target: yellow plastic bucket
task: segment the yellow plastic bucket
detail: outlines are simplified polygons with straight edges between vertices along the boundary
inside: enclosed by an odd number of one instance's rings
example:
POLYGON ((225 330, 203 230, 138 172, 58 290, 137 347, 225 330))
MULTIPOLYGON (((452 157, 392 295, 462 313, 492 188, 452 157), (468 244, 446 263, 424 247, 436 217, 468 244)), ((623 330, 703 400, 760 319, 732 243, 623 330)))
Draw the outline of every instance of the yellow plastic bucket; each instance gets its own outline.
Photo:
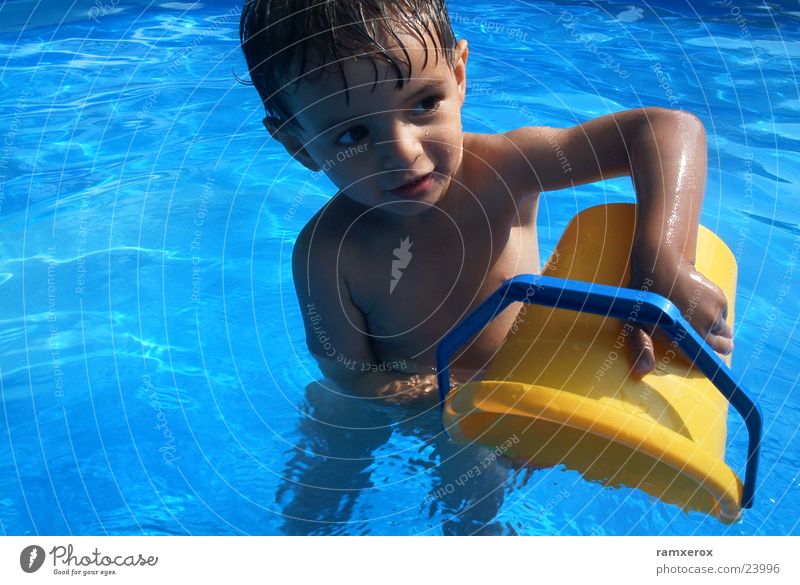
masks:
MULTIPOLYGON (((622 343, 630 325, 613 318, 525 304, 521 309, 514 326, 480 382, 468 383, 449 391, 443 408, 444 427, 454 440, 502 448, 506 455, 541 467, 561 464, 605 485, 636 487, 664 501, 717 516, 723 522, 733 522, 740 516, 743 485, 725 461, 726 423, 729 402, 706 377, 682 357, 674 344, 655 342, 656 369, 640 380, 629 377, 630 365, 622 343)), ((571 221, 542 274, 624 288, 630 279, 628 262, 634 230, 635 206, 614 203, 585 210, 571 221)), ((732 325, 737 271, 734 255, 716 235, 701 226, 697 246, 696 268, 725 292, 729 303, 728 320, 732 325)))

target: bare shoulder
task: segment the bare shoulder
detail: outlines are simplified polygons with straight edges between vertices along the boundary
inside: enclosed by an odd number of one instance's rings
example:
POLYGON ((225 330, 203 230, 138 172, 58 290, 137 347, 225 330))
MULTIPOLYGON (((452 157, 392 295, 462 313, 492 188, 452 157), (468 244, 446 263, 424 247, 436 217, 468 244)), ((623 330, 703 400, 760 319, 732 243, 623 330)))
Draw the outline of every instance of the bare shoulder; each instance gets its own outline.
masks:
POLYGON ((296 287, 306 287, 315 289, 318 297, 328 294, 343 295, 344 291, 353 280, 354 270, 358 265, 356 258, 360 256, 353 247, 357 240, 353 236, 353 225, 357 222, 359 210, 346 196, 336 195, 313 216, 301 230, 295 243, 292 256, 293 274, 296 287))
POLYGON ((546 133, 540 133, 537 128, 523 128, 509 132, 494 134, 465 134, 464 145, 464 175, 466 182, 476 190, 490 193, 496 196, 501 191, 513 196, 509 198, 500 198, 512 203, 519 202, 521 198, 538 193, 542 190, 535 178, 536 172, 534 168, 536 162, 531 159, 530 150, 522 146, 533 141, 547 145, 546 133))
POLYGON ((497 156, 502 147, 500 135, 494 134, 465 133, 463 142, 464 148, 464 156, 463 161, 465 174, 468 178, 472 178, 476 176, 481 176, 485 173, 487 166, 491 167, 493 162, 497 156))
POLYGON ((344 195, 337 194, 312 217, 301 230, 297 238, 294 249, 294 257, 318 257, 337 253, 337 249, 343 244, 348 228, 353 223, 354 211, 344 195))
MULTIPOLYGON (((477 160, 472 164, 488 165, 497 172, 502 172, 522 164, 531 164, 530 155, 538 150, 544 151, 557 145, 557 140, 567 132, 558 128, 529 126, 495 134, 469 134, 472 154, 477 160)), ((468 142, 465 137, 465 149, 468 142)))

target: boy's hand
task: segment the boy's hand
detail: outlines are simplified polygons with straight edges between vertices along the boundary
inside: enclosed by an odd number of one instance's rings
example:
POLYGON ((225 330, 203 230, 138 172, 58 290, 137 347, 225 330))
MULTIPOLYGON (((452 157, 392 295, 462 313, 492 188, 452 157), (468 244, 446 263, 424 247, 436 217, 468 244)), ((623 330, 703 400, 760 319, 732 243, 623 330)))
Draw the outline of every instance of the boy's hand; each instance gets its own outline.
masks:
MULTIPOLYGON (((674 268, 668 270, 661 267, 651 275, 634 277, 631 282, 631 288, 657 293, 668 298, 681 312, 684 317, 716 352, 725 355, 730 354, 733 348, 732 327, 726 322, 728 310, 726 297, 721 289, 698 272, 692 264, 685 260, 680 260, 674 268)), ((653 329, 636 326, 628 338, 628 352, 632 365, 632 373, 639 378, 652 371, 655 365, 652 339, 653 329)))

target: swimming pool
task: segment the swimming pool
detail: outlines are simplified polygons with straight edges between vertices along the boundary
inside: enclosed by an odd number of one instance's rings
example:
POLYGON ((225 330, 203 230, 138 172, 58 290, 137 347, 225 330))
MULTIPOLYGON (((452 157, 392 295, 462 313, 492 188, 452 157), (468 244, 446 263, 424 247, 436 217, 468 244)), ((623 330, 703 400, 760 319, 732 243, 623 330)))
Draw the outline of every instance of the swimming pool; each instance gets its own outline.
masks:
MULTIPOLYGON (((652 500, 633 489, 604 489, 562 469, 513 475, 500 466, 459 483, 461 473, 473 466, 476 450, 453 447, 442 435, 438 415, 368 407, 328 393, 305 347, 289 264, 293 240, 304 223, 333 193, 331 184, 289 160, 263 129, 256 91, 235 82, 231 71, 247 76, 238 45, 238 2, 77 2, 69 15, 31 1, 5 2, 1 10, 2 73, 0 232, 0 393, 0 525, 4 534, 797 534, 800 515, 798 342, 800 230, 800 94, 791 61, 800 55, 800 13, 787 2, 756 7, 726 0, 682 5, 662 0, 640 8, 617 2, 558 3, 486 2, 451 7, 455 32, 470 41, 469 88, 464 114, 465 130, 485 132, 538 124, 567 126, 613 111, 646 105, 684 108, 700 116, 709 135, 709 176, 702 222, 724 239, 739 260, 734 367, 764 411, 765 432, 756 506, 732 527, 652 500)), ((544 259, 570 218, 581 209, 602 202, 634 200, 629 181, 621 179, 544 195, 538 220, 544 259)), ((734 413, 730 416, 728 460, 737 468, 744 461, 746 432, 734 413)))

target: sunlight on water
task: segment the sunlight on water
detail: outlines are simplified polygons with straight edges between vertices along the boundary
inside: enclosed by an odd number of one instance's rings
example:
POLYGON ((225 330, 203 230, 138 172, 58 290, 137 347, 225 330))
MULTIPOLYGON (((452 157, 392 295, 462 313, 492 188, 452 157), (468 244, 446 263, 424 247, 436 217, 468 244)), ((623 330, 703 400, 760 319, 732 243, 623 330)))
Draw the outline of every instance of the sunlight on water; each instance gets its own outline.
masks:
MULTIPOLYGON (((335 191, 329 180, 293 162, 261 126, 262 112, 255 89, 236 83, 232 74, 248 77, 238 44, 238 8, 229 2, 126 2, 102 15, 83 1, 65 16, 62 4, 19 1, 0 7, 0 51, 3 55, 0 178, 0 374, 3 408, 0 425, 0 525, 6 534, 797 534, 800 497, 797 426, 800 404, 797 388, 800 236, 798 87, 790 59, 798 59, 800 19, 786 14, 774 23, 766 12, 743 7, 746 32, 721 1, 689 11, 664 1, 637 8, 625 4, 492 2, 450 6, 455 33, 470 40, 469 84, 463 119, 467 132, 504 132, 523 125, 569 126, 614 111, 648 105, 687 109, 703 119, 709 136, 709 175, 702 220, 728 243, 739 264, 734 366, 765 414, 765 435, 756 506, 731 526, 654 501, 638 491, 597 486, 564 469, 516 471, 499 459, 483 467, 484 448, 455 445, 443 434, 438 414, 372 406, 340 395, 324 382, 307 350, 291 276, 291 248, 300 229, 335 191)), ((539 215, 541 258, 546 259, 568 221, 579 210, 601 202, 635 200, 629 178, 543 195, 539 215)), ((741 420, 730 415, 728 462, 740 471, 746 448, 741 420)))

